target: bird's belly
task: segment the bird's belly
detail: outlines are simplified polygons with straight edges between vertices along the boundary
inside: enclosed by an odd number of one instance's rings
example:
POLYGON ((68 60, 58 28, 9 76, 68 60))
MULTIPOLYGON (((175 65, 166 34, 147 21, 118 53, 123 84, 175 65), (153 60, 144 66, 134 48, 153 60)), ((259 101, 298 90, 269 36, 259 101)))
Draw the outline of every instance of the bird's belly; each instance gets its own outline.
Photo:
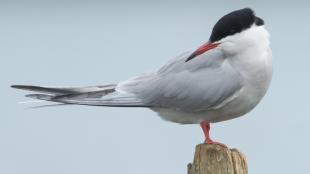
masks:
POLYGON ((169 121, 182 124, 195 124, 201 122, 206 116, 210 116, 210 114, 208 114, 208 111, 200 112, 195 112, 183 111, 178 109, 168 108, 150 108, 154 111, 163 119, 169 121))

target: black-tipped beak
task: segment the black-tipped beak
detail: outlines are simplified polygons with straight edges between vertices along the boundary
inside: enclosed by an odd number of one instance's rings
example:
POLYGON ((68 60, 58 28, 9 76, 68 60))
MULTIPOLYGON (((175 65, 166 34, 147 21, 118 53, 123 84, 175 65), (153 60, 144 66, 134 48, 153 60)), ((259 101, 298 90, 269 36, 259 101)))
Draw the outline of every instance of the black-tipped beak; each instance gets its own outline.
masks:
POLYGON ((192 59, 196 57, 198 55, 196 54, 198 53, 194 52, 186 59, 186 63, 187 62, 192 59))

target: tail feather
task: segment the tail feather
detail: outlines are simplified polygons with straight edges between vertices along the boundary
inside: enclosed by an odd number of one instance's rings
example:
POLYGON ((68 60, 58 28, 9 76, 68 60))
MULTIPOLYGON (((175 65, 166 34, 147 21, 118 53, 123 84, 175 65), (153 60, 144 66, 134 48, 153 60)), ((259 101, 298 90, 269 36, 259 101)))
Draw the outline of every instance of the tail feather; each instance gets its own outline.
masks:
POLYGON ((23 85, 13 85, 10 87, 18 89, 26 90, 43 93, 51 94, 55 95, 74 94, 89 92, 91 92, 107 90, 113 91, 116 86, 115 84, 111 84, 111 85, 90 86, 84 87, 45 87, 41 86, 23 85))
POLYGON ((116 85, 95 86, 91 87, 71 88, 56 88, 35 86, 19 85, 13 85, 12 87, 14 88, 39 92, 34 94, 28 94, 25 96, 34 99, 54 102, 66 104, 88 105, 95 106, 123 107, 152 107, 147 105, 146 105, 139 99, 135 95, 128 93, 123 92, 119 92, 115 90, 116 85))
POLYGON ((54 97, 53 95, 43 94, 28 94, 24 96, 34 99, 36 99, 48 101, 52 101, 54 97))
POLYGON ((84 97, 85 98, 71 98, 67 96, 61 97, 63 96, 54 96, 46 94, 29 94, 25 96, 28 97, 35 99, 48 101, 61 103, 66 104, 88 105, 93 106, 99 106, 120 107, 152 107, 148 105, 145 105, 142 101, 138 99, 133 96, 121 96, 122 94, 116 94, 120 96, 109 96, 109 95, 102 98, 97 99, 84 97))

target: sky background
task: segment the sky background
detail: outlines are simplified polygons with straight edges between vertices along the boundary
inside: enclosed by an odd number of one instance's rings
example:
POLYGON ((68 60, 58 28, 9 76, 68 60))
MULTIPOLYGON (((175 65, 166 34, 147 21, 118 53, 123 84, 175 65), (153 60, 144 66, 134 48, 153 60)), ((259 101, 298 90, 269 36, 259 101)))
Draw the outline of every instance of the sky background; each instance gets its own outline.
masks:
POLYGON ((244 117, 212 125, 211 137, 232 147, 236 147, 247 156, 249 170, 250 174, 273 173, 289 174, 294 173, 302 174, 310 171, 309 158, 310 137, 309 91, 310 87, 309 48, 310 14, 308 1, 278 2, 260 1, 175 1, 71 1, 0 1, 0 77, 1 81, 0 138, 0 173, 9 174, 88 174, 108 173, 157 174, 161 173, 178 174, 186 174, 186 165, 193 160, 195 145, 203 142, 203 135, 198 125, 181 125, 163 121, 151 110, 135 108, 114 108, 75 106, 67 106, 36 109, 25 109, 35 104, 17 104, 28 99, 22 96, 26 93, 9 88, 11 84, 26 84, 54 86, 76 86, 109 84, 124 80, 130 77, 156 68, 171 58, 187 50, 195 49, 207 40, 214 24, 222 16, 231 11, 246 7, 252 7, 258 16, 263 18, 270 33, 274 59, 274 74, 270 89, 260 104, 244 117))

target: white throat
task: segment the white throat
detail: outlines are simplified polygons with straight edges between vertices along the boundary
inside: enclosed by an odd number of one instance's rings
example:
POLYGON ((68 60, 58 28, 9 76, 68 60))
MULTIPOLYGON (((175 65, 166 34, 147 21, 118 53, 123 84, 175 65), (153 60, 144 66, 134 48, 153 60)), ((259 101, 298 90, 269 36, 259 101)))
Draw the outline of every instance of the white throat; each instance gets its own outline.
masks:
POLYGON ((265 50, 270 47, 269 46, 270 42, 269 41, 269 34, 267 30, 266 30, 264 26, 256 26, 254 23, 249 29, 245 30, 240 33, 235 34, 231 36, 226 37, 217 42, 219 42, 220 43, 219 48, 221 48, 224 53, 229 57, 230 56, 234 56, 237 54, 241 54, 245 52, 251 51, 255 51, 253 49, 258 52, 265 50))

